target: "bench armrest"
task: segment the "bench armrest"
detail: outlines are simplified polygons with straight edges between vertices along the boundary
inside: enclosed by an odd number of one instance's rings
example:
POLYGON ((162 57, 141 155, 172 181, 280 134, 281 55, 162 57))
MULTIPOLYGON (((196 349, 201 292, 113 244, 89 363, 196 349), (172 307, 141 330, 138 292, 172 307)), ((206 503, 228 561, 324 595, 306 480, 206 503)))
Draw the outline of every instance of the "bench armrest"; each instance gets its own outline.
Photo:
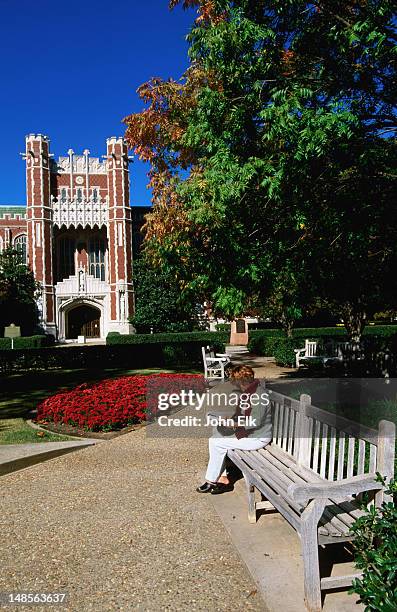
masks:
POLYGON ((230 356, 227 354, 220 354, 216 353, 216 357, 219 357, 226 358, 230 359, 230 356))
POLYGON ((221 357, 206 357, 206 362, 208 363, 212 362, 223 363, 225 362, 225 359, 221 357))
POLYGON ((288 496, 294 501, 303 505, 307 504, 311 499, 340 499, 347 500, 351 495, 373 490, 379 490, 383 488, 382 483, 376 480, 376 473, 355 476, 341 480, 332 482, 330 481, 322 483, 309 483, 304 485, 298 484, 293 484, 288 487, 288 496))
POLYGON ((304 348, 300 348, 302 349, 294 349, 294 352, 298 354, 298 353, 302 353, 303 351, 303 353, 307 350, 304 348))

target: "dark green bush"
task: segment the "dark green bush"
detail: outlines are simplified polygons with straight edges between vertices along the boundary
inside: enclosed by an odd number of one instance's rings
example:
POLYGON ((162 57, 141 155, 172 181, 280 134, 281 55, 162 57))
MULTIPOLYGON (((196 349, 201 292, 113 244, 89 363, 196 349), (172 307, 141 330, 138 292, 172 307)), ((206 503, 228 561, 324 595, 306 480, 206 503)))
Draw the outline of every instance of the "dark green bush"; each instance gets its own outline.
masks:
POLYGON ((295 362, 295 354, 294 350, 297 346, 296 340, 284 337, 270 336, 262 334, 257 336, 251 336, 248 346, 249 351, 257 355, 270 356, 275 358, 277 364, 283 366, 293 366, 295 362))
POLYGON ((292 339, 286 338, 275 338, 275 343, 274 347, 273 354, 277 365, 289 367, 295 366, 295 354, 294 350, 297 343, 292 339))
MULTIPOLYGON (((24 336, 18 337, 14 339, 14 349, 29 349, 45 347, 50 346, 54 344, 54 337, 51 335, 35 335, 33 336, 24 336)), ((11 349, 12 343, 10 338, 0 338, 0 350, 11 349)))
POLYGON ((202 342, 204 345, 218 343, 223 344, 227 342, 229 338, 229 334, 225 332, 200 332, 163 333, 151 334, 142 334, 118 335, 108 334, 106 341, 107 345, 116 345, 125 344, 134 345, 138 344, 181 343, 202 342))
POLYGON ((390 482, 387 493, 394 497, 394 502, 384 503, 380 509, 373 506, 366 510, 364 515, 357 520, 351 528, 356 538, 353 542, 355 553, 355 561, 357 566, 363 573, 362 578, 354 580, 351 592, 356 592, 360 596, 359 603, 366 605, 365 610, 391 612, 397 609, 397 508, 396 504, 397 496, 397 484, 395 480, 390 482))
POLYGON ((38 348, 50 346, 54 344, 54 337, 51 335, 36 335, 28 337, 19 337, 14 340, 14 349, 33 348, 38 348))

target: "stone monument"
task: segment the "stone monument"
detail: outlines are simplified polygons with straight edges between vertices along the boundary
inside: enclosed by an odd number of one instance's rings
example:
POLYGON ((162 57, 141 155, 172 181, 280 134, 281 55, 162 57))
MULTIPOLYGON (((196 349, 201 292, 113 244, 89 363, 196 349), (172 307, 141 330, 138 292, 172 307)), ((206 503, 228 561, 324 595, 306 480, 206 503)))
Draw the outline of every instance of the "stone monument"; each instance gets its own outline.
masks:
POLYGON ((230 345, 248 345, 248 324, 244 318, 240 318, 232 321, 231 326, 230 345))

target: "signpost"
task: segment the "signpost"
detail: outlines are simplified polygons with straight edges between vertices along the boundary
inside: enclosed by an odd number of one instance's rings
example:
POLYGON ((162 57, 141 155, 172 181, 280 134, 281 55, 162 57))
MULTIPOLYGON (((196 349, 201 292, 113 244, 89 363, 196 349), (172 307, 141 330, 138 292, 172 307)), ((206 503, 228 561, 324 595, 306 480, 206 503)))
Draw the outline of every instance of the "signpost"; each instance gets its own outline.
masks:
POLYGON ((21 335, 20 326, 16 326, 13 322, 10 325, 4 328, 4 337, 6 338, 10 338, 11 340, 11 348, 14 349, 14 338, 20 337, 21 335))

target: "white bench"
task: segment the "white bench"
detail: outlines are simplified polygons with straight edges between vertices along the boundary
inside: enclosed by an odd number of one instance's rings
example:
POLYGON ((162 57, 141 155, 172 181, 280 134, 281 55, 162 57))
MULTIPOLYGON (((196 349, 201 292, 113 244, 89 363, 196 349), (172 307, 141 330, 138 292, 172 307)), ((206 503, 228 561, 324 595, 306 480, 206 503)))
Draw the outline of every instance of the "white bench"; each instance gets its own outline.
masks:
POLYGON ((318 612, 322 606, 322 591, 350 586, 355 575, 320 578, 318 546, 353 540, 350 526, 362 513, 358 503, 361 493, 369 490, 376 506, 380 506, 384 498, 382 486, 376 479, 376 471, 390 480, 394 474, 395 438, 395 425, 387 420, 380 421, 378 430, 371 429, 313 406, 309 395, 302 395, 300 401, 269 391, 273 413, 273 441, 266 448, 256 451, 230 450, 227 455, 243 473, 248 492, 248 520, 255 524, 257 510, 273 508, 279 511, 297 532, 301 540, 304 570, 305 603, 309 612, 318 612), (266 500, 256 501, 255 488, 266 500))
POLYGON ((321 355, 317 354, 318 348, 318 342, 306 339, 304 348, 298 349, 294 349, 296 362, 296 368, 300 368, 303 365, 307 365, 310 360, 320 360, 323 366, 343 360, 343 350, 347 349, 349 345, 349 342, 336 342, 332 344, 332 355, 321 355))
POLYGON ((206 380, 210 380, 219 379, 224 380, 225 376, 225 367, 231 362, 230 357, 226 354, 215 354, 213 350, 212 352, 207 345, 207 347, 202 347, 202 353, 204 369, 204 376, 206 380))

